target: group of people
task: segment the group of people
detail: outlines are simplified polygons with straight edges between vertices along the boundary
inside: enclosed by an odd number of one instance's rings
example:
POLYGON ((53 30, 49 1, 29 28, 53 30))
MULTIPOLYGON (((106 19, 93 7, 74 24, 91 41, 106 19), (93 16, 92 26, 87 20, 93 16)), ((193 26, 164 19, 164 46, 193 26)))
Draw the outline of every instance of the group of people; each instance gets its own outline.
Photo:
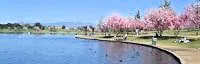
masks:
POLYGON ((114 36, 115 40, 120 41, 127 40, 128 34, 123 35, 125 36, 120 37, 114 36))

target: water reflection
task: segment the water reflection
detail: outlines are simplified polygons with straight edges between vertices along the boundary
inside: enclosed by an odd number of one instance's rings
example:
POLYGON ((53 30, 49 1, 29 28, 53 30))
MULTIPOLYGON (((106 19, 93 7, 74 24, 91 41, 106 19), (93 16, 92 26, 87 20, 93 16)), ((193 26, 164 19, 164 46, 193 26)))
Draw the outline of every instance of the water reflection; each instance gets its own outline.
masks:
POLYGON ((108 61, 112 64, 178 64, 172 57, 165 53, 156 49, 153 49, 148 47, 137 45, 129 44, 125 44, 114 42, 116 43, 100 43, 104 49, 105 53, 106 54, 109 56, 106 56, 108 61))

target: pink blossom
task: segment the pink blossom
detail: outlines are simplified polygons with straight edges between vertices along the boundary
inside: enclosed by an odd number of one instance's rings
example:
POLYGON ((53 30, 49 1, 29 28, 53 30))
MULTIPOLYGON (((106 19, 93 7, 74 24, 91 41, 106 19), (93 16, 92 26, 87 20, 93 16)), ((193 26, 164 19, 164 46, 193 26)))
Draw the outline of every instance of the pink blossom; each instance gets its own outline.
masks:
POLYGON ((147 25, 151 25, 149 26, 155 29, 156 30, 160 30, 158 31, 168 29, 172 28, 175 24, 173 23, 176 23, 177 19, 176 13, 171 9, 167 8, 166 9, 164 8, 157 8, 159 9, 154 9, 149 11, 144 17, 145 23, 146 21, 147 25))
POLYGON ((112 15, 107 18, 107 23, 106 21, 108 28, 109 28, 114 31, 119 31, 126 30, 128 28, 127 19, 126 18, 119 15, 112 15))
POLYGON ((137 29, 144 29, 145 25, 145 23, 140 20, 135 19, 131 18, 128 19, 129 23, 128 21, 129 25, 129 30, 132 30, 130 31, 137 29))
POLYGON ((182 19, 184 22, 186 26, 186 28, 199 28, 200 26, 200 5, 190 5, 192 6, 188 6, 185 10, 181 17, 182 17, 182 19))

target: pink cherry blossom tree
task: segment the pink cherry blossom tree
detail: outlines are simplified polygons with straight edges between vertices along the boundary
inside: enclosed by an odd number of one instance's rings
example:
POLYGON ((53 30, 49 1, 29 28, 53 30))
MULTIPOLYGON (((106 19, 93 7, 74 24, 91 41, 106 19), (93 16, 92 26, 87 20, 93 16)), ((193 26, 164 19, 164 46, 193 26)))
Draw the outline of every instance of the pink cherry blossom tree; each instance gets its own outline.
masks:
POLYGON ((99 21, 98 27, 101 33, 102 31, 106 37, 107 32, 109 32, 109 30, 106 22, 104 18, 102 17, 99 21))
POLYGON ((117 14, 114 14, 112 15, 106 18, 108 19, 105 21, 107 21, 106 24, 108 28, 115 32, 120 32, 127 31, 128 27, 127 19, 126 18, 121 16, 117 14))
POLYGON ((144 29, 145 25, 145 23, 139 19, 129 18, 131 17, 127 18, 129 17, 124 17, 118 14, 113 14, 107 17, 102 19, 99 24, 99 28, 101 32, 114 32, 118 34, 119 33, 123 32, 124 34, 124 32, 128 33, 128 31, 135 31, 137 29, 141 30, 144 29))
POLYGON ((144 29, 145 25, 146 24, 139 19, 134 19, 130 17, 128 19, 128 24, 129 26, 128 27, 130 31, 134 31, 138 36, 139 32, 138 30, 140 30, 144 29))
POLYGON ((178 36, 181 30, 185 28, 186 25, 187 27, 187 25, 184 19, 187 18, 181 15, 179 16, 174 17, 174 20, 172 21, 170 21, 170 25, 169 28, 175 31, 174 34, 176 36, 178 36))
POLYGON ((109 16, 102 19, 99 24, 99 28, 101 32, 113 32, 117 33, 117 35, 122 32, 127 32, 128 30, 129 23, 128 22, 126 18, 127 17, 124 17, 118 14, 113 14, 109 16))
POLYGON ((164 8, 166 7, 163 8, 153 9, 149 11, 148 12, 144 17, 144 21, 145 19, 146 23, 149 23, 146 25, 149 25, 153 27, 153 30, 156 30, 158 34, 158 36, 162 36, 163 31, 170 28, 170 26, 172 26, 174 21, 175 23, 177 18, 175 11, 174 10, 170 8, 164 8))
POLYGON ((186 24, 187 22, 187 26, 188 28, 192 28, 198 31, 196 33, 197 36, 200 29, 200 3, 198 0, 197 2, 187 7, 182 15, 183 15, 184 18, 185 16, 184 20, 186 24))

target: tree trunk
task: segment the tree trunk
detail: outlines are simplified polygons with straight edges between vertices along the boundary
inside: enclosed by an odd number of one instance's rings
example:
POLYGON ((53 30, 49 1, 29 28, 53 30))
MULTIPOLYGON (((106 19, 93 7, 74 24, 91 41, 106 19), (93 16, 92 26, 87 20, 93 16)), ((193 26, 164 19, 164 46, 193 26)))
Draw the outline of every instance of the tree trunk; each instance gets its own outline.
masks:
POLYGON ((105 31, 104 35, 106 36, 107 33, 105 31))
POLYGON ((163 32, 164 31, 160 31, 160 35, 158 36, 162 37, 163 35, 162 36, 163 32))
POLYGON ((180 34, 180 29, 177 28, 177 29, 174 34, 176 37, 180 34))
POLYGON ((200 28, 200 26, 196 26, 196 36, 200 35, 199 34, 200 28))
POLYGON ((197 37, 199 35, 199 31, 198 33, 199 29, 196 33, 197 37))
POLYGON ((85 35, 87 35, 87 30, 85 30, 85 35))
POLYGON ((94 35, 94 30, 92 30, 92 35, 94 35))
POLYGON ((163 31, 160 30, 156 32, 156 36, 157 38, 161 38, 162 36, 163 31))

